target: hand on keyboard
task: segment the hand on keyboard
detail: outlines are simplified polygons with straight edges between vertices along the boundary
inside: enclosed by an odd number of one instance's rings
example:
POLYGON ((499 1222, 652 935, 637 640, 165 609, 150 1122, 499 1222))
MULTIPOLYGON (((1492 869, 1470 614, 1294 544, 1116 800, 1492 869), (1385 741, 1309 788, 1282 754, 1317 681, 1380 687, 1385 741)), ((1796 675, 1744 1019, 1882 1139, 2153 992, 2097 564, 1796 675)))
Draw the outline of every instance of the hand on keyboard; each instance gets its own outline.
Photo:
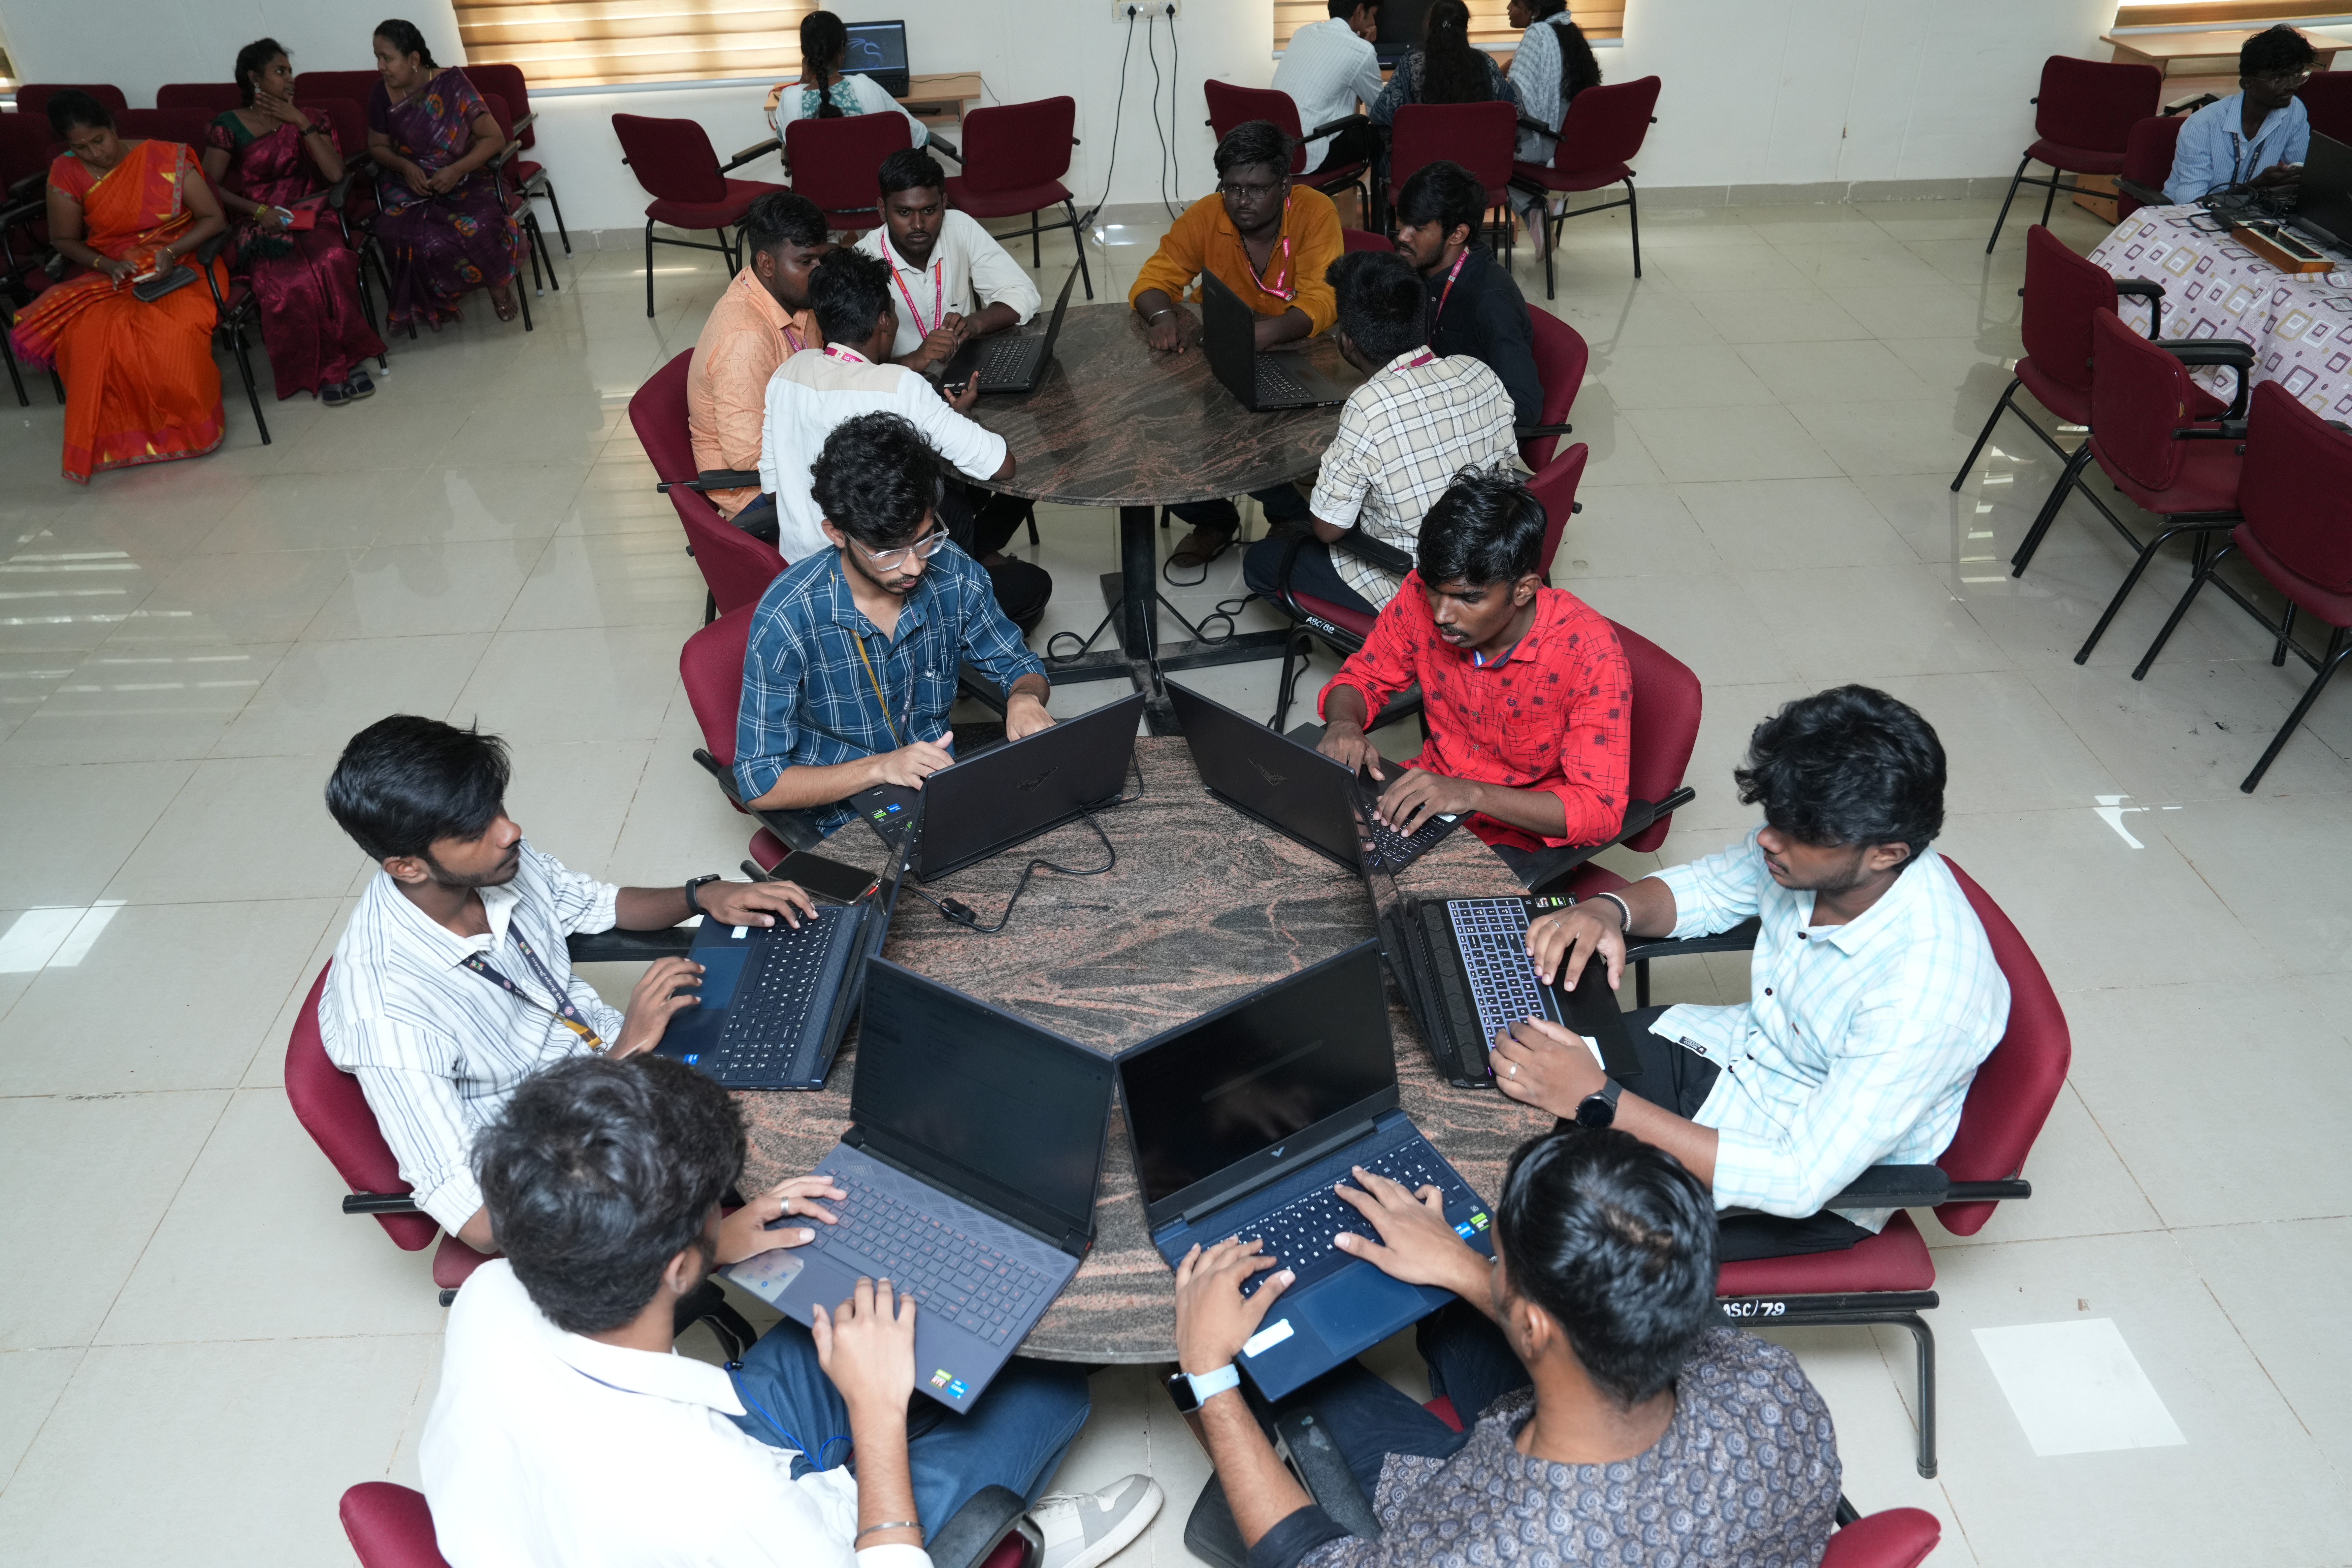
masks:
POLYGON ((1379 819, 1409 837, 1438 815, 1458 816, 1479 808, 1482 785, 1419 769, 1404 769, 1400 777, 1381 795, 1375 812, 1379 819))
POLYGON ((1488 1261, 1468 1247, 1445 1215, 1443 1193, 1433 1184, 1424 1184, 1416 1192, 1393 1180, 1357 1166, 1352 1170, 1358 1187, 1339 1184, 1336 1195, 1362 1215, 1374 1236, 1342 1231, 1335 1239, 1336 1247, 1406 1283, 1443 1287, 1476 1303, 1487 1285, 1488 1261))
POLYGON ((816 1237, 815 1226, 789 1223, 795 1219, 814 1220, 827 1226, 836 1223, 836 1216, 820 1199, 841 1200, 848 1194, 823 1173, 790 1179, 752 1198, 720 1221, 717 1261, 725 1266, 777 1248, 804 1245, 816 1237))
POLYGON ((699 1004, 696 991, 700 986, 703 965, 683 957, 668 956, 652 962, 633 988, 617 1040, 611 1043, 610 1053, 616 1060, 653 1047, 663 1037, 669 1021, 678 1012, 699 1004))
POLYGON ((1197 1243, 1176 1266, 1176 1339, 1180 1365, 1187 1373, 1204 1373, 1231 1364, 1259 1328, 1270 1308, 1294 1277, 1288 1268, 1268 1275, 1255 1294, 1244 1297, 1242 1287, 1275 1264, 1276 1258, 1264 1254, 1262 1242, 1228 1239, 1203 1250, 1197 1243))
POLYGON ((1517 1022, 1491 1049, 1490 1061, 1496 1087, 1515 1100, 1549 1111, 1557 1117, 1573 1118, 1581 1100, 1601 1090, 1609 1079, 1582 1038, 1549 1021, 1530 1018, 1517 1022))

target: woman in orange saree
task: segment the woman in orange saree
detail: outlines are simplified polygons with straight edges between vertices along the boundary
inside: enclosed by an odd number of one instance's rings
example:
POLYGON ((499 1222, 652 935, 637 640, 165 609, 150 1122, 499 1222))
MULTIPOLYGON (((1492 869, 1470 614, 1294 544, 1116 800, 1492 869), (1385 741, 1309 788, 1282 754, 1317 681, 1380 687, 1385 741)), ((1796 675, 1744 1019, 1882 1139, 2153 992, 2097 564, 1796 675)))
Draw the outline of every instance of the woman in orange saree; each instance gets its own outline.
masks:
MULTIPOLYGON (((47 105, 52 125, 69 148, 49 169, 47 195, 48 229, 56 249, 88 270, 45 291, 17 314, 11 339, 19 355, 37 366, 55 369, 67 385, 63 467, 67 478, 85 484, 95 471, 203 455, 220 446, 226 418, 210 338, 217 318, 214 291, 198 276, 153 300, 141 300, 133 290, 147 276, 167 277, 225 223, 191 147, 153 139, 125 142, 118 134, 108 109, 85 94, 66 91, 47 105)), ((217 288, 227 289, 226 268, 217 258, 210 264, 217 288)))

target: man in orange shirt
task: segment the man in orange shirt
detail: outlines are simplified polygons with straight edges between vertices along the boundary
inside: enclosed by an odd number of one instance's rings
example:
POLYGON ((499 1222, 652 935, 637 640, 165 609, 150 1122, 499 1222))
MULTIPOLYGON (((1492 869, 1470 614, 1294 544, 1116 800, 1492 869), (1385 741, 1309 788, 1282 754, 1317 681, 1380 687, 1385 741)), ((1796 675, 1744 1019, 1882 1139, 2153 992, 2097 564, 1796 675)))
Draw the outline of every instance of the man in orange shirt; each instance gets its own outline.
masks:
MULTIPOLYGON (((834 248, 822 212, 803 195, 772 191, 751 203, 742 226, 746 263, 716 303, 697 342, 689 369, 688 404, 693 457, 698 472, 736 470, 755 473, 761 463, 766 387, 776 369, 798 349, 823 347, 808 302, 808 275, 819 258, 834 248)), ((755 480, 743 488, 704 491, 723 516, 772 544, 778 541, 775 510, 755 480)))
MULTIPOLYGON (((1344 248, 1338 212, 1328 196, 1290 181, 1291 147, 1285 133, 1266 121, 1238 125, 1221 141, 1214 154, 1218 192, 1192 205, 1168 231, 1154 255, 1143 264, 1129 297, 1131 307, 1143 318, 1153 350, 1184 353, 1200 339, 1199 322, 1179 300, 1201 298, 1195 280, 1203 272, 1213 273, 1256 312, 1255 341, 1260 351, 1326 331, 1337 318, 1336 296, 1324 274, 1344 248)), ((1239 528, 1239 512, 1229 500, 1171 507, 1193 530, 1171 555, 1171 566, 1204 566, 1229 548, 1239 528)), ((1254 494, 1272 524, 1306 522, 1308 508, 1295 488, 1286 483, 1254 494)))

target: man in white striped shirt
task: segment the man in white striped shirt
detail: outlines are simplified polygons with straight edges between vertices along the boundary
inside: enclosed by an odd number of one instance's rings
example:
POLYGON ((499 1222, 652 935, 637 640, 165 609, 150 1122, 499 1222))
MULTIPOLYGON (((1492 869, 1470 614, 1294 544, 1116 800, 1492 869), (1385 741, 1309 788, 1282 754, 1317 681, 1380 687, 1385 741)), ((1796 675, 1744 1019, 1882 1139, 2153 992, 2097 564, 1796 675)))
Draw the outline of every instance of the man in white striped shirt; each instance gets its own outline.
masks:
MULTIPOLYGON (((571 969, 565 939, 573 932, 666 929, 700 913, 733 925, 793 924, 814 905, 794 882, 729 883, 705 876, 668 889, 620 888, 593 880, 528 844, 503 807, 510 766, 501 740, 422 717, 395 714, 352 737, 326 788, 327 805, 338 822, 379 865, 338 944, 320 1005, 320 1028, 329 1058, 356 1077, 418 1205, 447 1231, 486 1253, 496 1246, 468 1155, 477 1131, 496 1120, 520 1081, 544 1064, 588 1052, 625 1058, 656 1046, 673 1015, 692 1005, 702 967, 681 956, 650 963, 622 1012, 610 1007, 571 969)), ((751 1205, 773 1219, 784 1212, 783 1198, 770 1193, 751 1205)))
MULTIPOLYGON (((1328 0, 1328 18, 1298 27, 1287 43, 1270 85, 1293 98, 1303 133, 1347 117, 1378 98, 1384 84, 1373 41, 1378 33, 1378 0, 1328 0)), ((1307 143, 1306 172, 1370 161, 1379 149, 1377 134, 1366 121, 1307 143)))
POLYGON ((1532 1020, 1498 1037, 1490 1063, 1504 1093, 1587 1125, 1615 1125, 1672 1153, 1710 1185, 1718 1208, 1755 1212, 1724 1216, 1721 1257, 1731 1259, 1843 1249, 1878 1231, 1892 1210, 1824 1212, 1822 1205, 1874 1163, 1931 1163, 1950 1143, 1973 1073, 2004 1034, 2011 994, 1979 921, 1930 842, 1942 826, 1945 756, 1932 728, 1912 709, 1879 690, 1848 685, 1792 702, 1757 728, 1737 780, 1743 803, 1763 805, 1766 824, 1724 852, 1586 900, 1532 926, 1528 945, 1539 973, 1582 974, 1586 957, 1599 952, 1612 988, 1622 974, 1627 938, 1697 937, 1760 917, 1746 1005, 1657 1007, 1628 1015, 1628 1030, 1643 1061, 1636 1091, 1608 1078, 1579 1041, 1555 1026, 1532 1020))

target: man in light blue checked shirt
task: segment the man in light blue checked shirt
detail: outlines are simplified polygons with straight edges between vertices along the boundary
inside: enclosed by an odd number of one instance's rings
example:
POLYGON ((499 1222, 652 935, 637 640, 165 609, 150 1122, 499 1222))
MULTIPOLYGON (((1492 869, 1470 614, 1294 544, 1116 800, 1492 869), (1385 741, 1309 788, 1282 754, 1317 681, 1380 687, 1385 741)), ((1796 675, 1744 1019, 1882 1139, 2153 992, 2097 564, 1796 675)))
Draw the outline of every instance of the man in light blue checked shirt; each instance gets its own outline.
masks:
POLYGON ((1748 1003, 1737 1006, 1677 1005, 1629 1014, 1627 1029, 1643 1064, 1636 1085, 1621 1089, 1572 1035, 1536 1019, 1498 1038, 1490 1060, 1503 1092, 1585 1125, 1614 1125, 1673 1154, 1710 1186, 1723 1215, 1720 1256, 1727 1260, 1843 1249, 1878 1231, 1892 1211, 1823 1212, 1822 1205, 1872 1164, 1931 1163, 1950 1144, 1973 1072, 2004 1035, 2011 994, 1979 921, 1931 842, 1942 826, 1945 755, 1932 729, 1913 709, 1875 689, 1850 685, 1794 701, 1758 727, 1736 779, 1743 803, 1762 805, 1766 823, 1724 852, 1588 899, 1532 926, 1528 943, 1538 972, 1583 973, 1586 957, 1599 952, 1612 988, 1622 973, 1626 939, 1711 935, 1759 916, 1748 1003))
POLYGON ((833 550, 798 562, 771 584, 757 607, 748 637, 734 769, 742 796, 755 809, 809 808, 819 831, 830 832, 854 816, 841 802, 879 784, 913 788, 954 760, 947 714, 956 694, 960 663, 971 664, 1007 691, 1006 738, 1017 740, 1051 725, 1045 668, 999 607, 987 573, 950 542, 935 511, 946 466, 909 421, 877 412, 848 419, 833 430, 812 469, 813 488, 833 550))

